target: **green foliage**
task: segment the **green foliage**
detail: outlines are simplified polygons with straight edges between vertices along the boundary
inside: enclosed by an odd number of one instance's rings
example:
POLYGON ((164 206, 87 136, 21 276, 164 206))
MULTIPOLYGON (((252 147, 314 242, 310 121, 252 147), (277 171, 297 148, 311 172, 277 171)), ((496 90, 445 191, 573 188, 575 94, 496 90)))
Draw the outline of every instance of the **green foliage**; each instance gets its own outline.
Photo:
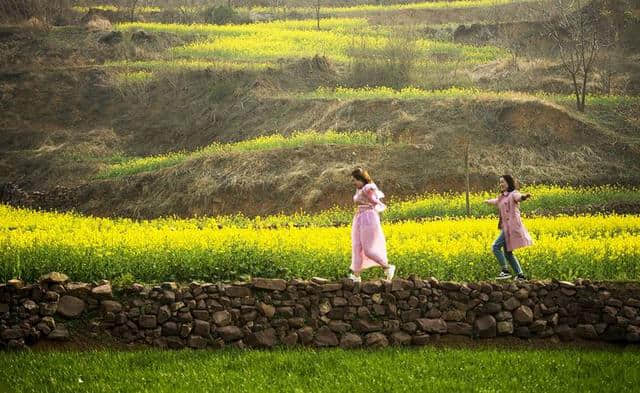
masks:
POLYGON ((322 350, 307 349, 260 351, 181 351, 146 350, 136 351, 30 351, 0 354, 0 384, 17 393, 46 392, 68 393, 85 392, 101 393, 112 392, 196 393, 203 392, 389 392, 533 392, 564 393, 578 386, 581 393, 633 392, 640 383, 640 357, 635 350, 597 350, 561 349, 534 350, 520 348, 500 349, 481 346, 473 349, 433 348, 390 348, 377 351, 328 349, 322 350), (505 377, 505 371, 517 366, 516 375, 505 377))
POLYGON ((226 5, 219 5, 210 7, 203 10, 203 14, 205 23, 209 23, 219 25, 223 25, 227 24, 236 23, 239 19, 239 15, 233 8, 226 5))
MULTIPOLYGON (((191 152, 176 152, 141 158, 132 158, 128 160, 110 165, 105 171, 98 175, 98 178, 110 178, 130 175, 142 172, 155 170, 179 164, 189 159, 194 159, 210 155, 238 152, 261 151, 266 150, 291 148, 316 145, 352 145, 365 146, 377 143, 376 135, 370 132, 358 131, 353 131, 346 133, 341 133, 333 131, 327 131, 323 133, 312 131, 296 132, 287 137, 279 134, 268 135, 229 144, 213 143, 201 149, 191 152)), ((220 99, 222 95, 229 94, 230 85, 224 84, 211 91, 210 99, 215 100, 220 99)))

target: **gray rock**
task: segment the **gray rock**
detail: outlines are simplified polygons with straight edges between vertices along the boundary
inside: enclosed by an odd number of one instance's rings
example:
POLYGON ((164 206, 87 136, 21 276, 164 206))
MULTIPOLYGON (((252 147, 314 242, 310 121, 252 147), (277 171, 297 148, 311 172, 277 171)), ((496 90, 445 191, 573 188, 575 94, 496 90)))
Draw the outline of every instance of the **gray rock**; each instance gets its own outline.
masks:
POLYGON ((101 303, 103 313, 104 312, 109 312, 118 313, 122 311, 122 306, 119 302, 111 300, 103 300, 101 303))
POLYGON ((224 310, 225 311, 219 311, 214 313, 213 312, 212 319, 217 326, 225 326, 229 325, 232 321, 232 319, 231 315, 228 311, 224 310))
POLYGON ((0 332, 0 336, 3 340, 7 340, 18 339, 23 337, 23 331, 20 329, 5 329, 0 332))
POLYGON ((448 310, 450 311, 446 311, 442 316, 442 320, 443 319, 446 321, 462 321, 466 318, 466 313, 460 310, 448 310))
POLYGON ((430 335, 426 334, 421 334, 423 335, 417 335, 412 337, 411 345, 412 344, 413 345, 420 346, 425 345, 430 342, 430 335))
POLYGON ((216 331, 226 342, 233 341, 240 339, 245 336, 241 329, 235 326, 225 326, 216 329, 216 331))
POLYGON ((548 322, 546 320, 542 320, 538 319, 539 320, 534 320, 534 321, 529 327, 532 332, 537 333, 541 332, 545 330, 548 322))
POLYGON ((391 340, 394 345, 403 346, 411 344, 412 339, 411 335, 403 331, 398 331, 391 334, 391 340))
POLYGON ((346 333, 342 338, 340 341, 340 347, 346 349, 357 348, 361 346, 362 346, 362 339, 359 335, 351 333, 346 333))
POLYGON ((139 324, 141 328, 148 329, 152 329, 156 327, 157 325, 157 319, 155 315, 141 315, 139 319, 139 324))
POLYGON ((249 288, 242 286, 237 286, 233 285, 225 288, 225 294, 230 297, 246 297, 251 296, 251 291, 249 288))
POLYGON ((499 321, 501 322, 497 322, 497 334, 500 335, 509 335, 513 334, 514 329, 513 324, 511 321, 499 321))
POLYGON ((367 320, 360 319, 352 321, 352 325, 357 331, 365 333, 379 331, 383 329, 383 323, 380 321, 373 321, 367 320))
POLYGON ((345 333, 351 329, 351 325, 348 323, 341 321, 337 321, 333 320, 329 322, 328 327, 333 331, 337 333, 345 333))
POLYGON ((282 344, 288 347, 292 347, 298 344, 298 335, 296 332, 292 332, 288 334, 282 339, 282 344))
POLYGON ((640 342, 640 326, 630 325, 627 328, 627 332, 625 337, 628 342, 632 342, 635 343, 640 342))
POLYGON ((34 302, 35 301, 29 299, 24 302, 22 306, 23 306, 26 311, 32 314, 37 313, 39 309, 39 308, 38 304, 34 302))
POLYGON ((185 346, 184 339, 183 341, 180 337, 174 336, 170 336, 164 338, 168 347, 171 349, 183 349, 185 346))
POLYGON ((485 338, 490 338, 496 336, 496 322, 495 318, 491 315, 485 315, 476 319, 475 324, 475 330, 478 337, 485 338))
POLYGON ((48 339, 55 340, 59 340, 61 341, 68 340, 70 336, 69 332, 65 326, 61 324, 58 324, 55 329, 51 331, 47 337, 48 339))
POLYGON ((377 280, 373 281, 369 281, 363 282, 361 285, 361 289, 363 293, 370 294, 370 295, 381 291, 383 286, 381 281, 377 280))
POLYGON ((47 274, 40 277, 39 282, 42 283, 52 283, 63 284, 69 281, 69 277, 66 275, 62 273, 56 272, 52 272, 47 274))
POLYGON ((211 327, 210 328, 210 323, 202 320, 195 320, 194 322, 193 333, 194 335, 202 337, 207 337, 209 336, 211 327))
POLYGON ((447 322, 447 333, 457 335, 471 336, 472 334, 472 327, 470 324, 462 322, 447 322))
POLYGON ((305 322, 304 318, 298 317, 294 317, 296 318, 290 318, 287 320, 289 327, 293 328, 295 329, 304 327, 305 323, 305 322))
POLYGON ((461 286, 459 283, 447 281, 443 281, 439 284, 441 288, 442 288, 449 291, 456 291, 456 292, 460 290, 461 286))
POLYGON ((418 309, 415 309, 411 310, 405 311, 401 313, 401 317, 402 321, 407 322, 409 322, 417 320, 420 316, 420 310, 418 309))
POLYGON ((376 348, 386 348, 389 344, 387 337, 383 333, 377 332, 373 332, 375 333, 370 333, 366 335, 365 339, 365 343, 367 347, 376 348))
POLYGON ((511 297, 505 301, 504 302, 504 308, 509 311, 512 311, 517 308, 521 305, 520 301, 515 297, 511 297))
POLYGON ((342 284, 340 283, 328 283, 330 284, 326 284, 322 285, 322 292, 333 292, 342 289, 342 284))
POLYGON ((245 341, 247 345, 256 348, 272 348, 277 342, 276 331, 272 328, 267 329, 252 333, 246 337, 245 341))
POLYGON ((518 300, 523 301, 527 299, 529 295, 529 293, 525 288, 521 288, 516 292, 515 296, 518 300))
POLYGON ((179 332, 177 323, 172 321, 167 321, 169 322, 165 322, 162 326, 162 335, 165 336, 177 336, 179 332))
POLYGON ((339 342, 337 337, 335 333, 327 326, 323 326, 316 332, 315 339, 315 344, 322 347, 327 346, 338 346, 339 342))
POLYGON ((434 319, 421 318, 416 321, 420 329, 428 333, 438 333, 443 334, 447 332, 447 324, 442 318, 434 319))
POLYGON ((500 304, 492 302, 490 302, 484 304, 483 309, 484 312, 490 314, 495 314, 501 311, 502 310, 502 306, 500 304))
POLYGON ((110 299, 113 297, 112 292, 112 288, 110 284, 103 284, 105 285, 100 285, 95 287, 91 290, 91 294, 96 298, 101 300, 106 299, 110 299))
POLYGON ((41 315, 46 316, 53 316, 56 312, 58 305, 57 303, 40 303, 40 309, 39 311, 41 315))
POLYGON ((312 328, 308 326, 298 330, 297 333, 302 344, 308 344, 312 342, 313 338, 313 328, 312 328))
POLYGON ((187 338, 191 333, 193 329, 193 324, 190 322, 185 322, 180 325, 179 332, 179 336, 183 338, 187 338))
POLYGON ((190 347, 196 349, 202 349, 206 348, 207 344, 207 340, 204 338, 200 336, 196 335, 192 335, 188 337, 187 345, 190 347))
POLYGON ((343 307, 348 305, 349 304, 347 300, 343 297, 334 297, 332 300, 333 306, 338 307, 343 307))
POLYGON ((287 283, 285 280, 279 279, 254 278, 252 283, 255 288, 277 291, 283 291, 287 288, 287 283))
POLYGON ((168 306, 169 305, 162 305, 158 310, 157 319, 157 323, 162 324, 171 318, 171 312, 168 306))
POLYGON ((513 318, 513 316, 511 312, 507 311, 502 311, 495 315, 495 316, 496 321, 503 321, 512 320, 513 318))
POLYGON ((86 306, 84 301, 74 296, 66 295, 59 300, 57 309, 57 313, 67 318, 74 318, 80 316, 84 310, 86 306))
POLYGON ((515 322, 516 322, 521 325, 525 325, 530 324, 533 320, 533 311, 528 307, 524 305, 522 305, 516 309, 513 313, 514 318, 515 322))
POLYGON ((269 304, 264 303, 260 302, 257 307, 260 312, 266 317, 271 318, 275 315, 276 309, 275 307, 269 304))

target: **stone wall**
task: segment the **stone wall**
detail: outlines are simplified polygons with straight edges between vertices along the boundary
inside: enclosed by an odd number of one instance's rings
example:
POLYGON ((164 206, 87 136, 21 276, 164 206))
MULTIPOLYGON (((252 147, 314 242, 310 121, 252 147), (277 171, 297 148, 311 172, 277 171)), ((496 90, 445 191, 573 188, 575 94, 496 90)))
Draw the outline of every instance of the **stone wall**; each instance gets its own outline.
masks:
POLYGON ((279 345, 289 346, 302 345, 321 347, 384 347, 388 345, 425 345, 445 335, 469 336, 480 340, 500 336, 514 336, 522 338, 553 338, 565 341, 580 339, 638 343, 640 339, 640 283, 599 283, 582 280, 574 282, 553 281, 457 283, 415 278, 355 283, 347 279, 337 282, 316 278, 309 280, 254 279, 244 283, 193 283, 184 285, 168 282, 153 286, 134 284, 115 293, 107 281, 92 284, 70 282, 64 274, 50 273, 33 285, 14 280, 0 285, 0 347, 5 348, 22 348, 41 340, 73 340, 75 335, 102 340, 110 336, 117 342, 146 345, 164 348, 222 348, 226 346, 267 348, 279 345))

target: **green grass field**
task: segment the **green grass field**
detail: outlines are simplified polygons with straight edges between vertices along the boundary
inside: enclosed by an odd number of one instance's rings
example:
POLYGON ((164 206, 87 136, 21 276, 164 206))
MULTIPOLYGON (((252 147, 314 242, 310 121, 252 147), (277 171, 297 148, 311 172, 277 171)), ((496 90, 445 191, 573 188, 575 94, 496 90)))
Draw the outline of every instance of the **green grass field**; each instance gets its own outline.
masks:
MULTIPOLYGON (((370 26, 365 18, 342 18, 322 19, 320 31, 316 27, 316 21, 312 19, 279 21, 260 23, 228 25, 196 24, 171 24, 148 22, 120 23, 114 27, 122 31, 133 31, 141 29, 151 33, 172 33, 187 38, 189 42, 183 45, 172 47, 161 53, 161 58, 131 61, 112 61, 105 64, 119 69, 175 72, 181 70, 201 69, 205 66, 213 68, 242 69, 259 69, 268 65, 275 66, 281 62, 319 55, 327 56, 332 62, 345 64, 365 56, 377 57, 393 41, 399 39, 391 27, 370 26)), ((508 57, 508 51, 491 45, 477 46, 420 38, 414 32, 412 41, 415 47, 416 67, 424 72, 438 73, 449 72, 508 57)))
POLYGON ((101 178, 109 178, 130 175, 142 172, 155 170, 179 164, 187 160, 207 156, 238 152, 252 152, 279 149, 290 149, 307 146, 334 145, 346 145, 369 146, 377 144, 376 133, 361 131, 351 131, 347 133, 341 133, 329 130, 321 133, 312 131, 293 132, 289 137, 278 134, 272 134, 228 144, 214 143, 193 152, 177 152, 161 155, 146 157, 136 157, 111 165, 96 177, 101 178))
POLYGON ((129 392, 172 392, 411 392, 582 392, 634 392, 640 384, 640 353, 636 350, 601 351, 568 349, 560 350, 543 350, 479 348, 473 349, 439 349, 435 348, 391 349, 374 351, 359 350, 347 351, 339 350, 209 351, 165 351, 151 350, 127 352, 108 351, 0 353, 0 393, 129 392))

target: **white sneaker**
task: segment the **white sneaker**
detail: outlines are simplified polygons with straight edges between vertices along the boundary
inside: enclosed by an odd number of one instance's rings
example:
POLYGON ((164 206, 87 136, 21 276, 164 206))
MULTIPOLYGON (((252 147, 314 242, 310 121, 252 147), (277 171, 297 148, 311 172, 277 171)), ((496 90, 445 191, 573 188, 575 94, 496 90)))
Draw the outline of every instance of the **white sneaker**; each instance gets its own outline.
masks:
POLYGON ((503 271, 494 279, 499 280, 503 280, 511 278, 513 276, 508 272, 503 271))
POLYGON ((386 269, 386 279, 390 281, 392 280, 395 274, 396 266, 394 265, 389 265, 388 269, 386 269))
POLYGON ((351 273, 348 278, 357 283, 361 282, 361 277, 357 276, 352 273, 351 273))

